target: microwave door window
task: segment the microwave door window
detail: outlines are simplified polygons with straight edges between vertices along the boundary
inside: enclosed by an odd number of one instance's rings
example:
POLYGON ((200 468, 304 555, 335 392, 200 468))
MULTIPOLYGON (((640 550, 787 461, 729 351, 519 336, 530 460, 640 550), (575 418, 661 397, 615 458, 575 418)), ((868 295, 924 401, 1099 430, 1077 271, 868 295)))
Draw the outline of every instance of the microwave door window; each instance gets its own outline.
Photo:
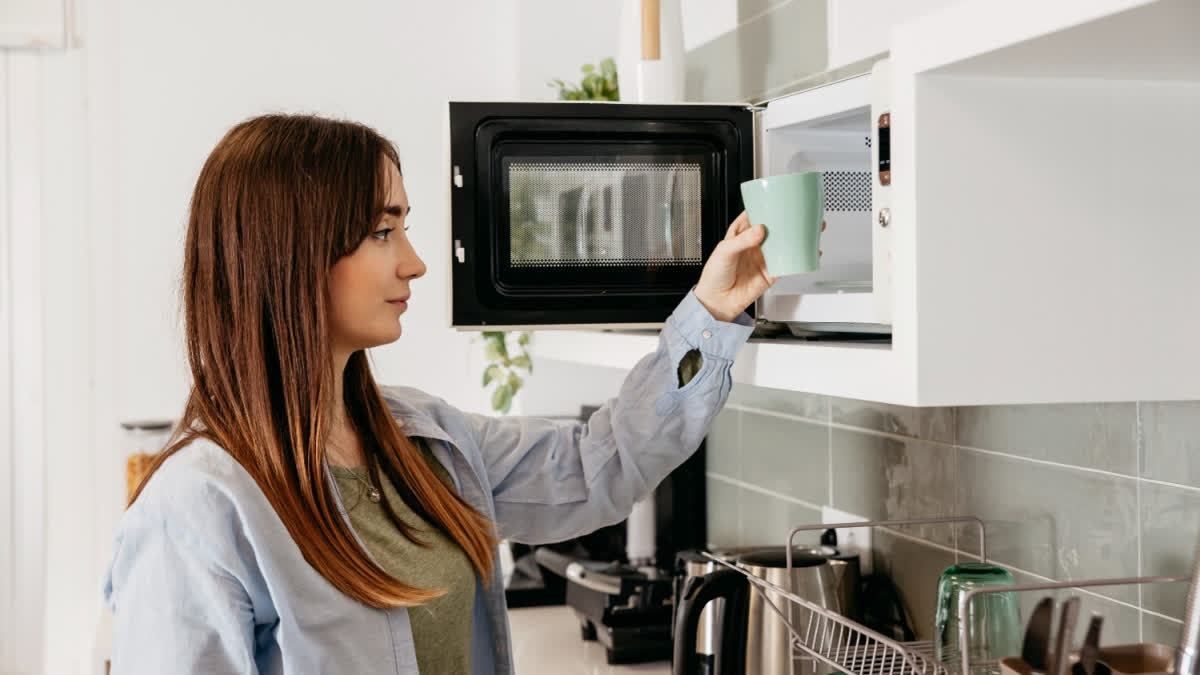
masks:
POLYGON ((509 164, 509 264, 514 268, 591 268, 696 264, 702 263, 701 220, 701 168, 698 164, 535 162, 509 164))
POLYGON ((670 166, 657 169, 627 171, 621 182, 620 196, 621 208, 622 239, 626 246, 626 258, 633 261, 657 265, 699 264, 702 260, 701 223, 701 178, 699 167, 681 167, 670 166))

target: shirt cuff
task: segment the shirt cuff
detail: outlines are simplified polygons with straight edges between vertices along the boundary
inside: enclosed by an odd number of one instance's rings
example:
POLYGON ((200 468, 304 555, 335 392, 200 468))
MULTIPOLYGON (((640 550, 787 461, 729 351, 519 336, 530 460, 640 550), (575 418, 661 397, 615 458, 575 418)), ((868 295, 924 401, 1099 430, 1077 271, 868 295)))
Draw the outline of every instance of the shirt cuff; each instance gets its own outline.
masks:
POLYGON ((753 320, 743 311, 731 322, 725 322, 715 319, 695 296, 693 291, 689 291, 667 320, 667 324, 671 326, 679 339, 691 349, 698 349, 703 355, 733 361, 753 331, 753 320))

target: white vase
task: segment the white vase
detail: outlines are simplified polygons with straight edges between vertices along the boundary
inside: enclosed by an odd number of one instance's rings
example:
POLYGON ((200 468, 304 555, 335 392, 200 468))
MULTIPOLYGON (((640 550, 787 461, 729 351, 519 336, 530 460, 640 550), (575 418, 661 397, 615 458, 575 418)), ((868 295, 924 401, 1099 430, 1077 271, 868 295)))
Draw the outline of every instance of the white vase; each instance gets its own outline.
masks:
POLYGON ((685 68, 680 0, 658 0, 660 8, 659 59, 643 59, 643 0, 622 0, 617 58, 618 81, 621 101, 671 103, 684 101, 685 68))

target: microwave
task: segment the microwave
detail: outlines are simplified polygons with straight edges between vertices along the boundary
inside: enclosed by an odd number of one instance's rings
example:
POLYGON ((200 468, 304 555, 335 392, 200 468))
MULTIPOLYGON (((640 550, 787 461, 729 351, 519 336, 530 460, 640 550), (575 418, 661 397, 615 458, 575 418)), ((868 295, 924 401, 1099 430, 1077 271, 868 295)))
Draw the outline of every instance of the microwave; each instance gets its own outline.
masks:
POLYGON ((459 330, 583 328, 657 329, 699 278, 704 262, 743 207, 739 184, 760 176, 812 171, 822 172, 827 228, 822 234, 819 271, 780 278, 751 308, 761 335, 818 336, 832 334, 886 335, 890 333, 890 116, 887 98, 887 60, 880 60, 871 71, 757 105, 608 103, 604 102, 449 102, 450 279, 450 325, 459 330))

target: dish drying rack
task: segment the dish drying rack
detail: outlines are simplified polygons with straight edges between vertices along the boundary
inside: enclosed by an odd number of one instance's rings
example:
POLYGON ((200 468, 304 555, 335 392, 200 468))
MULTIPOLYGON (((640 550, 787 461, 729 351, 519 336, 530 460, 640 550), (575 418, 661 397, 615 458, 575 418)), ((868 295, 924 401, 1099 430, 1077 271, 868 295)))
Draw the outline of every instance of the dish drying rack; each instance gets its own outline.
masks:
MULTIPOLYGON (((764 601, 784 623, 791 634, 793 654, 789 662, 789 673, 795 675, 797 658, 816 660, 845 675, 961 675, 997 664, 969 662, 969 650, 961 650, 960 663, 942 663, 934 657, 933 641, 900 642, 889 638, 855 621, 794 594, 789 590, 752 574, 734 561, 729 561, 705 552, 704 556, 717 564, 739 572, 761 593, 764 601)), ((786 541, 787 579, 791 578, 793 542, 797 533, 841 528, 888 527, 933 524, 970 523, 978 529, 981 562, 987 562, 985 528, 982 520, 972 515, 932 518, 800 525, 792 528, 786 541)), ((1190 581, 1190 576, 1174 577, 1139 577, 1074 581, 977 588, 960 595, 959 616, 967 616, 970 602, 983 593, 1060 590, 1084 587, 1109 586, 1190 581)), ((959 621, 958 645, 968 645, 968 621, 959 621)))

